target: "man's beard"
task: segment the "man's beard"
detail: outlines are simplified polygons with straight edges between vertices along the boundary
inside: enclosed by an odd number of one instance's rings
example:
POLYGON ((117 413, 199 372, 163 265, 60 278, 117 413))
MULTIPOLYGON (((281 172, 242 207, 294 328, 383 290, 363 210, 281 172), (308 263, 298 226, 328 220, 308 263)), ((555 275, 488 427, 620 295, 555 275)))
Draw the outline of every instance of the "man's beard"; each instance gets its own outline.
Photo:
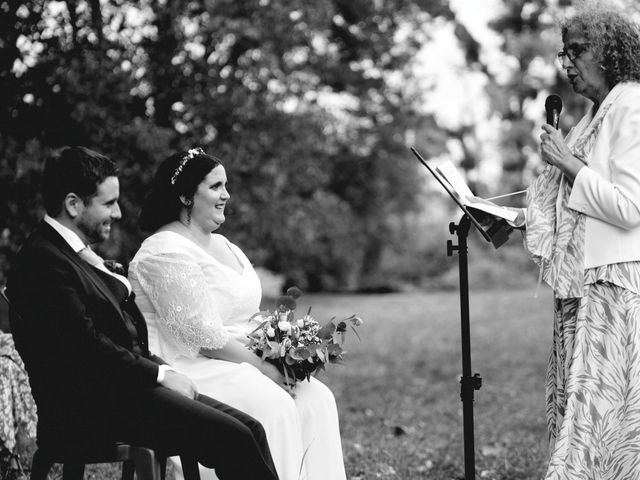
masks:
POLYGON ((85 236, 89 244, 100 243, 107 240, 109 236, 110 230, 104 233, 105 222, 93 223, 95 222, 88 222, 81 219, 77 226, 82 232, 85 236))

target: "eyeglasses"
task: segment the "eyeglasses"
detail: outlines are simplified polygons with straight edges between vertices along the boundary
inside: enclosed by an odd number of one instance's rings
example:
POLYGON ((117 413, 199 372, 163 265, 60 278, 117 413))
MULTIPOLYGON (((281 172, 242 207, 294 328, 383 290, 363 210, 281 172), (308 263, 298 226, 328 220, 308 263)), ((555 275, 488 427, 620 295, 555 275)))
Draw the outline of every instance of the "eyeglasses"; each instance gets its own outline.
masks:
POLYGON ((560 51, 557 54, 560 64, 563 64, 565 56, 573 63, 582 55, 587 51, 590 44, 588 43, 583 43, 581 44, 572 44, 567 48, 560 51))

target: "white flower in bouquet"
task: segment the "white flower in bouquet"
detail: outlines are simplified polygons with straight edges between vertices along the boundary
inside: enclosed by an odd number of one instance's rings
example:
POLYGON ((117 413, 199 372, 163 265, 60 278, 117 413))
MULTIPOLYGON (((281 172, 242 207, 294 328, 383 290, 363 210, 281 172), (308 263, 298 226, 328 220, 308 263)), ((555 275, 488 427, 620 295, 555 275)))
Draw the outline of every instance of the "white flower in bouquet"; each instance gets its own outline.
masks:
POLYGON ((278 322, 278 328, 283 332, 289 332, 291 329, 291 323, 285 320, 282 320, 278 322))

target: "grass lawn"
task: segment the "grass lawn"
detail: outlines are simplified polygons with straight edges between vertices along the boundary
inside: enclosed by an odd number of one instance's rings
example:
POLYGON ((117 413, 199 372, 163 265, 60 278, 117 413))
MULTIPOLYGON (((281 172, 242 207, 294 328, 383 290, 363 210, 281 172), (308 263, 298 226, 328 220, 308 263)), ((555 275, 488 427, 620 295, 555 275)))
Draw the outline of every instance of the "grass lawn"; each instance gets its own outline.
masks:
MULTIPOLYGON (((426 479, 443 480, 464 478, 462 435, 462 404, 459 397, 459 379, 461 372, 459 295, 457 291, 366 296, 358 295, 308 295, 301 298, 299 309, 312 304, 317 319, 358 313, 367 323, 359 329, 361 343, 352 335, 347 339, 348 361, 346 366, 334 366, 320 377, 335 393, 340 411, 342 436, 348 476, 351 480, 386 479, 426 479)), ((476 477, 496 480, 539 479, 544 473, 547 453, 546 430, 544 420, 544 378, 551 337, 552 308, 550 291, 542 290, 537 298, 533 298, 535 286, 510 291, 496 290, 474 291, 472 285, 470 293, 472 362, 474 372, 482 373, 483 387, 475 393, 474 415, 475 419, 476 477)))
MULTIPOLYGON (((459 378, 461 373, 459 296, 457 291, 442 292, 420 292, 382 295, 305 295, 299 301, 298 313, 305 312, 310 304, 314 315, 319 321, 354 313, 363 317, 366 323, 359 330, 361 343, 351 334, 347 339, 348 360, 346 366, 333 366, 319 377, 334 390, 340 411, 343 445, 349 480, 392 479, 428 479, 439 480, 462 479, 464 475, 462 438, 462 404, 459 397, 459 378)), ((533 298, 535 286, 510 290, 475 290, 471 285, 472 368, 483 376, 483 386, 475 395, 474 410, 477 478, 493 480, 539 479, 544 474, 546 459, 546 431, 544 421, 544 377, 551 336, 551 293, 543 288, 538 298, 533 298)), ((86 477, 98 480, 120 478, 119 466, 88 466, 86 477)))

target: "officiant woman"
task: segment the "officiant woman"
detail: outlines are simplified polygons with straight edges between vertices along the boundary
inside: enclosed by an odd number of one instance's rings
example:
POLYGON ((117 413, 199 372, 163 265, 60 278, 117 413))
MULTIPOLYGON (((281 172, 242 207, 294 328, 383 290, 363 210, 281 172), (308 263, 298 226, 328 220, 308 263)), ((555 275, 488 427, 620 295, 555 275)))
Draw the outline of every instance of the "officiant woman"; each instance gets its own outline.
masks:
POLYGON ((554 294, 554 325, 552 349, 546 379, 546 412, 551 456, 545 480, 640 480, 640 83, 640 36, 631 14, 592 2, 581 7, 560 25, 563 47, 558 54, 559 61, 575 93, 590 99, 590 108, 565 138, 552 126, 544 124, 541 139, 541 158, 550 165, 529 187, 526 215, 526 245, 541 269, 542 279, 552 287, 554 294))

